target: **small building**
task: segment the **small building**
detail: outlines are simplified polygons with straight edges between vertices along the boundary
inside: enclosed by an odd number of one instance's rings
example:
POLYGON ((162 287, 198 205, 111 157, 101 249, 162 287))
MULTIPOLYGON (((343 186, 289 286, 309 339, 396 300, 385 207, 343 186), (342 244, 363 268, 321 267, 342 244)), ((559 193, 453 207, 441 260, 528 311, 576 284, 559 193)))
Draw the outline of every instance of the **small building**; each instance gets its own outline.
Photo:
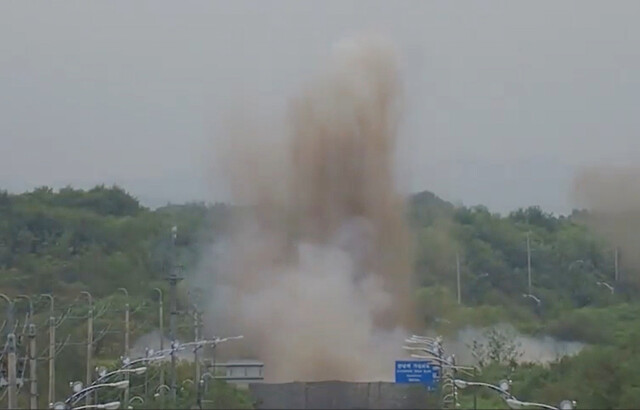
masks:
POLYGON ((223 363, 216 363, 209 366, 213 370, 215 371, 215 378, 222 380, 238 385, 238 387, 248 387, 248 383, 261 383, 264 379, 264 363, 260 361, 250 360, 236 360, 223 363))

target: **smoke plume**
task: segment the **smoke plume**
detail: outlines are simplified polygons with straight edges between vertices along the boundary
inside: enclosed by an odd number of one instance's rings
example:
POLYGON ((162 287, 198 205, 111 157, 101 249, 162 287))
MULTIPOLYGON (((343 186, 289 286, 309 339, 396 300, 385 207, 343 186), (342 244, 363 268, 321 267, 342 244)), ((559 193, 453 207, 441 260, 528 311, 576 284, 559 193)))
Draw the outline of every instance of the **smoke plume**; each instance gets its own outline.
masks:
POLYGON ((212 291, 209 309, 209 332, 217 334, 244 334, 243 342, 224 348, 265 361, 265 379, 276 382, 338 379, 346 381, 387 380, 393 375, 393 361, 401 356, 404 334, 413 317, 410 302, 411 242, 405 222, 403 200, 394 186, 392 161, 400 110, 401 92, 398 64, 393 47, 379 39, 357 38, 338 44, 327 68, 290 101, 282 138, 272 138, 267 127, 249 126, 244 114, 232 122, 229 143, 221 156, 235 203, 244 205, 232 222, 232 232, 224 242, 216 245, 216 255, 207 285, 212 291))
POLYGON ((639 279, 631 274, 640 268, 640 253, 636 252, 640 245, 640 168, 608 168, 590 168, 583 171, 574 182, 574 199, 577 205, 586 208, 589 212, 584 221, 620 250, 621 280, 639 279))
POLYGON ((499 323, 487 328, 466 327, 458 331, 455 338, 445 339, 445 344, 447 351, 455 354, 458 363, 467 364, 478 364, 478 358, 471 347, 475 341, 491 349, 491 342, 487 336, 490 330, 496 331, 504 337, 503 342, 507 346, 494 346, 493 348, 499 348, 503 351, 508 351, 510 347, 518 354, 513 356, 518 363, 529 363, 546 364, 556 361, 565 356, 572 356, 578 354, 586 345, 580 342, 559 341, 549 336, 535 337, 521 334, 512 325, 505 323, 499 323))

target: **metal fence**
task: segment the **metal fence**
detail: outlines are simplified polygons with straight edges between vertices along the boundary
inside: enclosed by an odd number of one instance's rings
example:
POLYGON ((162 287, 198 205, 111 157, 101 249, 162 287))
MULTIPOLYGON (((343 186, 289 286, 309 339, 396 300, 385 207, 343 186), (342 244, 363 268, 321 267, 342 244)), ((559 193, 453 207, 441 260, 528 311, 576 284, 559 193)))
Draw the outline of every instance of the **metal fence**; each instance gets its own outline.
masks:
POLYGON ((424 387, 413 385, 403 385, 385 382, 355 383, 349 382, 328 381, 324 382, 300 382, 276 384, 255 383, 248 386, 255 404, 256 409, 400 409, 439 409, 439 396, 435 393, 428 392, 424 387))

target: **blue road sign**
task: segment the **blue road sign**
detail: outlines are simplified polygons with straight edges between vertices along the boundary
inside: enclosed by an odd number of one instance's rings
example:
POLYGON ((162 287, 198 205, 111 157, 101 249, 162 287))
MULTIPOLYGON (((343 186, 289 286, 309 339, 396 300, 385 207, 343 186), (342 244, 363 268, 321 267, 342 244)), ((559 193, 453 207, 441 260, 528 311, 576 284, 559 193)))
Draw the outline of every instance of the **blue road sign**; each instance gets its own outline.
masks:
POLYGON ((440 377, 440 367, 428 361, 407 360, 403 361, 395 361, 395 382, 404 384, 409 383, 417 383, 425 385, 430 390, 434 390, 440 377))

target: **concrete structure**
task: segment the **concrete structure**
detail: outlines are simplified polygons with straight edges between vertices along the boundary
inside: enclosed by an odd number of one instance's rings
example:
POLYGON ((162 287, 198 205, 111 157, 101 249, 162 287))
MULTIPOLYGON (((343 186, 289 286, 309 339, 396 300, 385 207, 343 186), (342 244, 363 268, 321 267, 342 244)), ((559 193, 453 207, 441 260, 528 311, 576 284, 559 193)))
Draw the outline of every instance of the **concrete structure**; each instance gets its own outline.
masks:
POLYGON ((264 363, 259 361, 249 360, 237 360, 232 362, 218 363, 209 366, 215 368, 216 379, 221 379, 234 384, 238 387, 248 387, 248 383, 260 383, 264 378, 264 363), (224 370, 224 375, 221 375, 221 369, 224 370))
POLYGON ((277 384, 253 383, 249 385, 250 392, 254 400, 254 408, 259 409, 418 409, 440 409, 438 393, 430 393, 424 387, 415 385, 404 385, 384 382, 356 383, 332 381, 324 382, 301 382, 277 384))

